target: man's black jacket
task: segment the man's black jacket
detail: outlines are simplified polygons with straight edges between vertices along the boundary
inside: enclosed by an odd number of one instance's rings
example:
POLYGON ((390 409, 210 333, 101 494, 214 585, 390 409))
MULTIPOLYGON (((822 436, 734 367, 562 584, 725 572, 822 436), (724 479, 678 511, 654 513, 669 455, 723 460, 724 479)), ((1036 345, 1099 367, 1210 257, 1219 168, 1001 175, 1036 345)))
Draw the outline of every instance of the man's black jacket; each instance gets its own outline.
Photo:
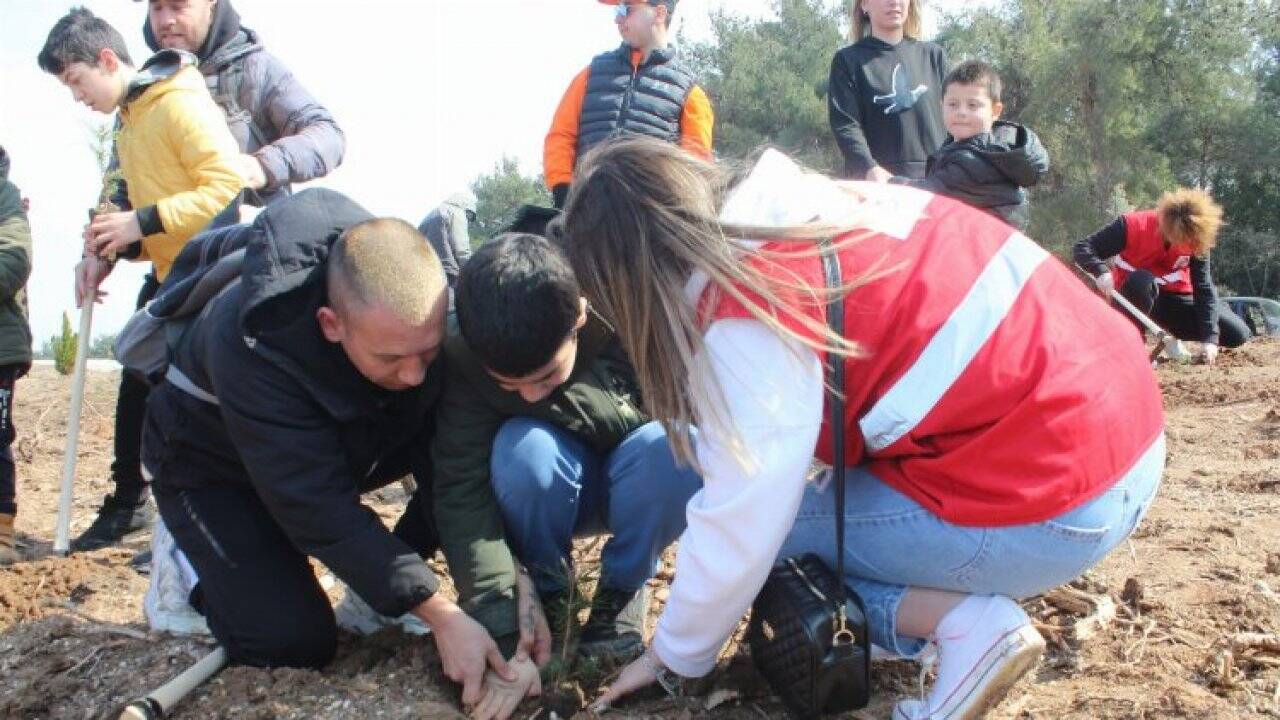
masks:
POLYGON ((341 346, 327 341, 319 329, 315 311, 326 302, 325 271, 328 250, 344 229, 372 216, 352 201, 333 191, 313 188, 268 207, 252 223, 211 232, 245 233, 246 258, 240 281, 210 303, 208 310, 186 329, 173 351, 172 364, 195 385, 217 396, 217 406, 164 382, 150 398, 148 426, 163 438, 148 434, 143 461, 160 483, 201 486, 218 483, 250 483, 297 550, 320 560, 382 614, 398 616, 432 596, 438 581, 414 550, 387 530, 376 514, 361 503, 360 493, 386 484, 412 470, 424 487, 429 482, 425 452, 431 432, 432 407, 442 387, 441 363, 432 364, 421 387, 397 392, 379 388, 354 369, 341 346), (182 463, 181 472, 165 472, 170 463, 182 463))

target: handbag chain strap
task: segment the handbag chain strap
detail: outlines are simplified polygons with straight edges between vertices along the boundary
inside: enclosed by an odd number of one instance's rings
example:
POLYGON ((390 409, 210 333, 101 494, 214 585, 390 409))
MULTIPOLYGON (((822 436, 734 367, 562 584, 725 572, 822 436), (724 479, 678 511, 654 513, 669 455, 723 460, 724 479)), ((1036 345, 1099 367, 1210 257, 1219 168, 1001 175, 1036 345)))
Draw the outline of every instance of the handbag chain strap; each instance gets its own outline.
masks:
MULTIPOLYGON (((836 541, 837 617, 831 645, 852 644, 856 642, 855 633, 849 628, 846 611, 847 595, 844 570, 846 465, 845 460, 845 364, 844 357, 827 353, 827 380, 830 412, 829 419, 833 453, 832 473, 835 479, 836 541)), ((843 285, 836 249, 831 239, 827 238, 819 242, 826 285, 829 291, 826 314, 826 318, 831 331, 844 338, 844 295, 838 291, 843 285)))

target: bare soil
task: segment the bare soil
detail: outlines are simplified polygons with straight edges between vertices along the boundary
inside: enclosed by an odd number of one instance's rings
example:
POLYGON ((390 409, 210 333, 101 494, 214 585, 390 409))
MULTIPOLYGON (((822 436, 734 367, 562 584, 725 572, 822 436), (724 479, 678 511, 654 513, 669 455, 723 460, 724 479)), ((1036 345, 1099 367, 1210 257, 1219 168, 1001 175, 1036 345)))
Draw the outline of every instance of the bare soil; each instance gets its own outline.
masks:
MULTIPOLYGON (((1166 365, 1159 370, 1169 418, 1169 467, 1156 503, 1133 539, 1072 586, 1026 601, 1051 649, 1040 665, 990 717, 1103 719, 1280 717, 1280 550, 1280 343, 1259 341, 1223 357, 1218 366, 1166 365)), ((39 366, 17 389, 19 504, 18 528, 27 562, 0 571, 0 718, 114 719, 123 704, 173 676, 210 650, 209 640, 148 632, 140 607, 147 580, 127 564, 149 538, 132 539, 120 547, 58 559, 51 554, 70 380, 39 366)), ((443 678, 433 642, 390 632, 367 638, 344 637, 337 661, 323 672, 229 668, 199 690, 172 716, 178 718, 462 718, 455 688, 443 678)), ((770 718, 784 714, 743 653, 731 645, 723 663, 697 697, 671 701, 651 694, 608 712, 615 718, 770 718)), ((91 371, 83 418, 73 533, 87 526, 107 487, 117 373, 91 371)), ((896 699, 917 693, 916 666, 890 660, 874 665, 875 701, 847 718, 885 718, 896 699)), ((385 491, 373 503, 387 521, 398 513, 399 491, 385 491)), ((653 582, 659 611, 670 566, 653 582)), ((516 715, 522 719, 547 715, 531 700, 516 715)))

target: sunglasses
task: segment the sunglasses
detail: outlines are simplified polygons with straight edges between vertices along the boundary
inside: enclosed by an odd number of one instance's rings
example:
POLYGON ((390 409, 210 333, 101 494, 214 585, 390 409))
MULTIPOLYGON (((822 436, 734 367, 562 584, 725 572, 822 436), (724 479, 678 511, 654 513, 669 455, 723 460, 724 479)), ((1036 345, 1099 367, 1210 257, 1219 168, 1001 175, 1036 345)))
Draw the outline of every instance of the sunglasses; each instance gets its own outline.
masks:
POLYGON ((620 21, 630 16, 633 10, 646 5, 652 5, 655 3, 645 2, 630 4, 624 2, 615 6, 614 14, 616 20, 620 21))

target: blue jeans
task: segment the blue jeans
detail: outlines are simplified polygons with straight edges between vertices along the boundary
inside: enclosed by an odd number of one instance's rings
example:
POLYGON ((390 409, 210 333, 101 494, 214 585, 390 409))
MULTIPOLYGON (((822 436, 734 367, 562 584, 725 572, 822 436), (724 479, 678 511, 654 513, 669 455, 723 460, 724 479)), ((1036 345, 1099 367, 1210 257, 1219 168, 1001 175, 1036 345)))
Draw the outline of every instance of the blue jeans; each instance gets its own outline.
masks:
MULTIPOLYGON (((945 521, 861 468, 850 468, 846 475, 846 511, 845 578, 865 604, 872 643, 900 655, 913 658, 924 647, 924 639, 900 636, 897 631, 898 605, 909 587, 931 588, 969 594, 996 594, 1018 599, 1047 591, 1079 576, 1130 535, 1153 501, 1164 468, 1165 443, 1162 435, 1128 472, 1101 496, 1050 520, 1022 525, 989 528, 956 526, 945 521)), ((835 514, 832 493, 812 485, 806 491, 797 519, 781 550, 780 558, 813 552, 835 568, 835 514)))
POLYGON ((653 421, 631 432, 612 452, 598 453, 566 430, 541 421, 518 417, 505 422, 495 438, 491 463, 491 477, 513 552, 528 567, 540 594, 564 589, 567 578, 566 570, 573 536, 612 532, 602 551, 600 586, 629 591, 636 591, 655 573, 661 553, 685 529, 685 508, 692 495, 701 487, 701 478, 689 467, 677 467, 661 424, 653 421))

